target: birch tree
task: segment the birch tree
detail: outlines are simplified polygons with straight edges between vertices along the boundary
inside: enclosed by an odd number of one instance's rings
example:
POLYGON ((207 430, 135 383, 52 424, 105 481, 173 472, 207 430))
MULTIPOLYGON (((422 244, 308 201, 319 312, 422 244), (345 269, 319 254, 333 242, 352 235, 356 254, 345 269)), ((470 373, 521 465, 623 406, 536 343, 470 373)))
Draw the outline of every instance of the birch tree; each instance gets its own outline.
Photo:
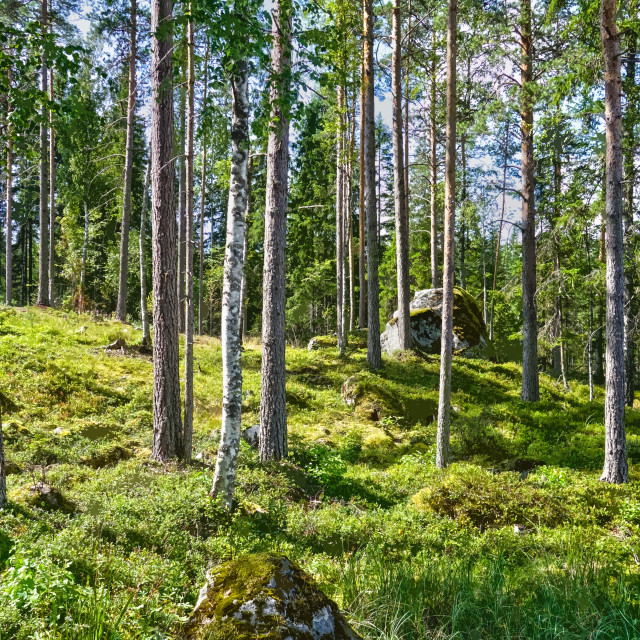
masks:
POLYGON ((232 505, 240 441, 242 398, 242 370, 241 366, 242 334, 241 318, 242 312, 242 288, 245 256, 244 245, 246 230, 245 216, 248 192, 249 124, 248 67, 246 59, 236 62, 232 82, 232 154, 223 283, 222 306, 223 403, 221 436, 212 491, 212 496, 219 499, 228 510, 232 505))
POLYGON ((142 345, 148 347, 151 341, 150 336, 147 297, 147 270, 145 246, 146 230, 146 221, 148 210, 150 182, 151 176, 151 159, 149 159, 146 170, 141 211, 139 241, 140 284, 140 293, 142 333, 142 345))
MULTIPOLYGON (((49 195, 48 188, 48 165, 47 142, 47 112, 44 102, 41 109, 41 117, 39 137, 40 144, 39 173, 39 256, 38 288, 37 303, 45 306, 49 305, 48 287, 49 283, 48 272, 48 258, 49 226, 47 200, 49 195)), ((43 95, 48 94, 48 81, 47 60, 44 51, 42 55, 41 78, 41 90, 43 95)), ((48 22, 48 0, 41 0, 41 26, 43 39, 46 35, 48 22)))

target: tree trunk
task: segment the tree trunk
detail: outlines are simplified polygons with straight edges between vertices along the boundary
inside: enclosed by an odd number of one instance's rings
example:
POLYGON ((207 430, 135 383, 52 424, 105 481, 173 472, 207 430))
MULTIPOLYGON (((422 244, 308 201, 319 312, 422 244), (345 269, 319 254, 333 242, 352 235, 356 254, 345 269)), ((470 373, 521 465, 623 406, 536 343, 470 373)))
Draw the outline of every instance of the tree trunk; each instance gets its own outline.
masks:
POLYGON ((184 408, 183 455, 186 464, 191 462, 193 443, 194 378, 194 299, 194 216, 194 139, 195 119, 194 98, 195 77, 194 56, 194 39, 193 4, 189 2, 189 12, 187 54, 187 105, 186 150, 185 160, 186 168, 186 205, 185 210, 186 222, 185 226, 186 236, 185 249, 186 253, 185 332, 185 385, 184 408))
POLYGON ((177 286, 179 306, 179 333, 185 333, 185 315, 186 311, 185 304, 185 290, 186 284, 185 280, 186 260, 186 160, 185 156, 186 136, 186 88, 184 83, 186 74, 183 67, 183 83, 180 89, 179 114, 180 122, 179 142, 180 146, 179 169, 178 220, 178 263, 177 286))
POLYGON ((446 132, 444 240, 443 263, 443 292, 440 375, 436 460, 437 468, 445 468, 449 463, 449 439, 451 392, 451 375, 453 340, 454 267, 456 172, 456 68, 457 46, 457 0, 449 0, 448 5, 447 38, 447 99, 446 132))
POLYGON ((211 495, 220 499, 225 508, 229 510, 232 506, 241 432, 242 384, 241 354, 242 348, 241 314, 242 304, 241 297, 244 266, 245 215, 247 203, 249 120, 248 68, 246 60, 237 62, 232 81, 232 160, 228 209, 222 306, 223 399, 221 437, 211 495))
MULTIPOLYGON (((5 299, 8 306, 12 305, 12 214, 13 200, 12 196, 13 176, 13 144, 12 137, 13 133, 9 125, 7 128, 6 175, 6 235, 5 239, 6 251, 6 278, 5 282, 6 286, 6 294, 5 299)), ((9 76, 9 82, 11 82, 11 76, 9 76)))
POLYGON ((357 94, 354 89, 351 125, 351 133, 347 163, 346 176, 346 200, 345 211, 347 226, 348 258, 349 264, 349 331, 354 331, 355 305, 354 255, 353 232, 353 211, 352 207, 353 195, 353 163, 355 148, 356 112, 357 94))
POLYGON ((605 460, 601 480, 610 483, 624 483, 628 481, 628 470, 625 425, 624 326, 623 227, 622 160, 621 54, 621 45, 616 23, 616 0, 602 0, 601 25, 600 33, 603 46, 605 69, 606 170, 606 278, 607 300, 606 334, 605 460))
POLYGON ((374 91, 374 61, 373 57, 374 37, 374 23, 373 0, 364 0, 365 76, 364 78, 365 90, 365 185, 367 228, 368 311, 368 341, 367 360, 370 367, 377 370, 382 367, 380 336, 379 286, 378 275, 378 220, 376 212, 376 182, 375 159, 376 155, 375 134, 374 91))
POLYGON ((365 268, 365 167, 365 146, 364 141, 366 136, 365 117, 366 103, 364 49, 363 48, 362 78, 360 96, 361 100, 360 129, 359 170, 359 286, 359 316, 358 314, 359 329, 366 328, 366 310, 367 288, 365 268))
POLYGON ((176 241, 174 207, 173 111, 172 60, 172 0, 151 0, 152 64, 151 63, 152 111, 151 150, 152 166, 152 197, 154 333, 154 385, 153 396, 154 438, 152 456, 156 460, 165 461, 182 455, 182 438, 179 372, 179 310, 176 285, 176 241))
MULTIPOLYGON (((594 398, 594 389, 593 344, 594 340, 593 335, 594 315, 593 311, 594 307, 593 296, 593 292, 591 286, 589 286, 589 315, 588 338, 587 348, 588 352, 588 375, 589 397, 590 402, 593 402, 594 398)), ((585 246, 587 258, 588 273, 591 276, 592 267, 589 240, 588 226, 585 224, 585 246)))
POLYGON ((251 208, 251 197, 253 165, 250 153, 250 149, 247 149, 248 154, 247 165, 247 177, 246 200, 244 223, 243 249, 242 253, 243 259, 243 264, 240 305, 240 322, 242 338, 242 343, 246 340, 248 331, 247 320, 247 275, 246 262, 248 254, 248 227, 251 208))
POLYGON ((80 294, 79 309, 82 313, 85 311, 86 279, 86 273, 88 250, 89 241, 90 221, 89 210, 86 198, 83 202, 84 212, 84 232, 81 263, 80 286, 80 294))
POLYGON ((410 217, 409 198, 409 118, 410 94, 410 57, 412 6, 412 0, 408 0, 408 5, 407 16, 408 22, 407 26, 406 47, 405 94, 405 99, 404 106, 405 110, 404 119, 404 139, 403 143, 404 147, 404 182, 405 204, 404 206, 408 222, 410 217))
MULTIPOLYGON (((635 129, 637 118, 637 98, 635 94, 637 46, 638 35, 636 30, 630 28, 627 40, 627 60, 624 89, 627 100, 627 107, 623 129, 624 133, 623 145, 624 185, 623 223, 624 229, 624 278, 625 290, 624 313, 625 341, 625 404, 633 408, 635 391, 635 348, 634 341, 635 335, 637 306, 635 292, 634 272, 636 259, 635 252, 636 246, 633 215, 634 207, 634 188, 636 184, 635 155, 636 148, 635 129)), ((633 1, 630 14, 638 16, 638 3, 633 1)))
POLYGON ((291 66, 290 51, 291 15, 288 4, 281 4, 280 0, 274 0, 272 10, 271 86, 270 90, 271 124, 268 140, 263 282, 262 379, 260 417, 260 460, 280 459, 287 456, 287 429, 285 375, 285 265, 286 221, 288 190, 289 132, 289 114, 283 107, 283 102, 288 102, 289 85, 286 78, 291 66))
POLYGON ((467 231, 466 222, 464 216, 464 207, 467 196, 466 171, 466 134, 464 131, 461 136, 461 197, 460 206, 461 210, 460 223, 460 260, 459 264, 460 268, 459 277, 461 288, 466 289, 466 241, 467 231))
MULTIPOLYGON (((39 207, 39 258, 38 291, 37 304, 49 306, 48 287, 48 238, 49 234, 48 223, 47 200, 48 196, 47 143, 46 109, 43 104, 41 116, 40 130, 39 207)), ((48 79, 46 57, 43 53, 42 59, 41 78, 41 92, 47 96, 48 79)), ((48 16, 48 0, 41 0, 41 24, 43 35, 47 34, 48 16)))
MULTIPOLYGON (((50 133, 49 140, 49 245, 48 268, 48 291, 49 303, 53 306, 55 303, 55 219, 56 215, 55 204, 55 133, 53 125, 53 110, 49 110, 49 129, 50 133)), ((49 99, 53 103, 54 95, 54 78, 53 67, 49 68, 49 99)))
POLYGON ((438 288, 440 280, 438 269, 438 230, 436 206, 437 172, 436 124, 436 87, 435 36, 435 22, 432 26, 432 38, 433 56, 431 66, 430 89, 430 185, 431 189, 430 198, 430 224, 431 237, 430 241, 431 255, 431 284, 432 288, 438 288))
POLYGON ((151 179, 151 157, 147 165, 141 210, 139 242, 140 278, 141 304, 142 340, 142 345, 148 347, 151 341, 150 336, 147 297, 147 268, 145 252, 146 226, 146 220, 148 209, 150 181, 151 179))
POLYGON ((2 420, 2 411, 0 407, 0 509, 4 509, 7 505, 6 482, 5 460, 4 451, 2 420))
MULTIPOLYGON (((200 204, 200 210, 199 257, 199 289, 198 312, 198 335, 203 335, 204 301, 203 285, 204 265, 204 237, 206 178, 207 152, 207 139, 203 131, 202 152, 202 166, 201 181, 200 204)), ((206 107, 208 90, 208 66, 210 46, 210 42, 208 38, 204 61, 204 81, 203 106, 206 107)))
POLYGON ((132 180, 133 166, 135 114, 136 81, 137 29, 137 0, 130 0, 130 39, 128 97, 126 141, 123 198, 121 228, 119 286, 116 313, 116 319, 122 322, 126 322, 127 316, 127 288, 129 241, 129 233, 131 209, 132 180))
POLYGON ((344 125, 343 113, 344 109, 344 88, 341 83, 337 88, 338 110, 338 121, 336 163, 336 286, 337 340, 340 356, 345 355, 344 275, 345 268, 344 207, 344 125))
POLYGON ((506 183, 509 145, 510 123, 507 121, 503 151, 503 169, 502 192, 501 215, 499 225, 494 268, 491 307, 489 335, 490 340, 493 340, 494 332, 495 294, 497 286, 497 276, 500 262, 501 242, 504 220, 506 197, 506 183))
POLYGON ((555 278, 558 289, 555 302, 556 324, 556 336, 559 342, 558 347, 559 362, 558 362, 564 389, 568 390, 565 344, 564 339, 563 307, 562 302, 562 275, 560 261, 560 251, 561 251, 557 224, 560 214, 560 206, 562 179, 562 172, 560 142, 558 139, 554 147, 553 161, 554 165, 554 209, 553 232, 554 264, 555 278))
POLYGON ((523 367, 521 397, 523 401, 539 401, 539 389, 537 339, 536 280, 536 237, 534 187, 534 146, 532 81, 532 23, 531 0, 522 0, 521 5, 520 31, 521 39, 521 88, 520 97, 522 148, 521 170, 522 174, 522 254, 523 258, 522 271, 523 301, 523 367))
POLYGON ((395 212, 398 314, 397 323, 400 349, 405 350, 411 348, 412 338, 410 320, 409 238, 409 226, 406 195, 403 138, 401 47, 402 42, 401 31, 401 17, 400 0, 394 0, 392 28, 393 44, 392 71, 393 105, 393 124, 394 204, 395 212))

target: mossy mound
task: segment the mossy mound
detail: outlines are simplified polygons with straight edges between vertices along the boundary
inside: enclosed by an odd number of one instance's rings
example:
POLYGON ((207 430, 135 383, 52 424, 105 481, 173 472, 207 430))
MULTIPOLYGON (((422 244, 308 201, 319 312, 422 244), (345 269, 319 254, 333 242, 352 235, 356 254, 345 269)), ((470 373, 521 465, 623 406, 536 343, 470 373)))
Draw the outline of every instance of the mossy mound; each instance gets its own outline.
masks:
POLYGON ((125 443, 130 446, 125 446, 118 444, 110 444, 102 447, 93 453, 81 459, 79 462, 95 469, 112 466, 123 460, 127 460, 133 457, 134 453, 131 443, 125 443))
POLYGON ((21 502, 30 507, 36 507, 48 511, 58 511, 69 514, 76 512, 76 505, 64 495, 62 491, 42 481, 40 481, 31 486, 26 486, 19 489, 12 495, 12 499, 17 502, 21 502))
POLYGON ((182 636, 183 640, 253 640, 257 638, 264 640, 356 640, 360 637, 352 630, 337 605, 320 591, 309 576, 287 558, 267 555, 246 555, 226 564, 216 567, 210 574, 202 590, 193 614, 183 630, 182 636))
MULTIPOLYGON (((453 327, 454 337, 453 346, 455 354, 492 360, 496 358, 495 349, 489 338, 481 312, 473 296, 463 289, 454 287, 453 327)), ((415 297, 410 306, 412 339, 414 349, 422 353, 437 355, 441 349, 441 332, 443 289, 429 289, 416 292, 415 297)), ((397 310, 381 336, 381 345, 384 352, 391 354, 400 349, 397 322, 397 310)))
POLYGON ((362 418, 375 421, 391 417, 401 417, 409 424, 421 423, 426 424, 432 421, 433 414, 437 412, 437 402, 423 397, 406 397, 397 393, 380 378, 367 372, 361 372, 350 377, 343 383, 341 391, 343 399, 349 406, 353 406, 357 415, 362 418))
MULTIPOLYGON (((317 336, 311 339, 307 347, 309 351, 337 347, 337 335, 325 335, 323 336, 317 336)), ((348 347, 356 349, 362 349, 367 348, 367 330, 364 329, 359 330, 349 331, 347 335, 347 343, 348 347)))
POLYGON ((2 571, 6 562, 9 557, 12 550, 14 544, 12 540, 7 534, 0 530, 0 571, 2 571))

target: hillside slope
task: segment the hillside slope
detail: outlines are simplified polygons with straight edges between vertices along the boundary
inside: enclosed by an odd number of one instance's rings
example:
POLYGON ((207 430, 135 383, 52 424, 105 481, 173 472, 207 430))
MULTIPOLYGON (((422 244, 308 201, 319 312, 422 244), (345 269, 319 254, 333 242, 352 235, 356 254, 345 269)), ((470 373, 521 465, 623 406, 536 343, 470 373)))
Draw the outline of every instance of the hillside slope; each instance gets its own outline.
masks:
MULTIPOLYGON (((637 467, 632 465, 632 483, 620 488, 598 483, 603 454, 602 389, 590 405, 586 387, 574 381, 568 394, 554 381, 541 375, 541 402, 527 405, 519 400, 519 367, 456 359, 453 369, 452 467, 443 473, 434 468, 435 422, 439 360, 407 355, 386 359, 382 372, 367 371, 365 350, 351 349, 343 361, 335 348, 287 351, 287 390, 291 457, 286 463, 261 466, 254 451, 242 443, 236 512, 228 516, 209 501, 221 411, 221 355, 218 340, 202 337, 195 344, 195 465, 150 463, 152 364, 149 356, 133 348, 111 351, 101 348, 121 337, 131 346, 141 341, 134 327, 49 310, 0 308, 0 388, 18 407, 3 419, 9 467, 9 508, 0 519, 0 638, 178 638, 180 626, 193 606, 208 566, 248 551, 276 551, 299 561, 347 611, 364 636, 372 638, 640 638, 639 572, 640 490, 637 467)), ((260 349, 248 344, 244 353, 244 424, 256 424, 259 415, 260 349)), ((628 411, 629 450, 633 463, 640 455, 640 411, 628 411)))

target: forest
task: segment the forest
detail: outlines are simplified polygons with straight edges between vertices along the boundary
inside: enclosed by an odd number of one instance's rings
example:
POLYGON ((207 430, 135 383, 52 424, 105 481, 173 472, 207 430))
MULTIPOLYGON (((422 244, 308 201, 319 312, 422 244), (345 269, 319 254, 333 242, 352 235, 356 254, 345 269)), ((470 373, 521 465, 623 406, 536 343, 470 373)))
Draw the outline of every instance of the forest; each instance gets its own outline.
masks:
POLYGON ((64 639, 301 640, 640 640, 640 419, 638 362, 640 78, 640 4, 636 0, 56 0, 0 0, 0 640, 64 639))

